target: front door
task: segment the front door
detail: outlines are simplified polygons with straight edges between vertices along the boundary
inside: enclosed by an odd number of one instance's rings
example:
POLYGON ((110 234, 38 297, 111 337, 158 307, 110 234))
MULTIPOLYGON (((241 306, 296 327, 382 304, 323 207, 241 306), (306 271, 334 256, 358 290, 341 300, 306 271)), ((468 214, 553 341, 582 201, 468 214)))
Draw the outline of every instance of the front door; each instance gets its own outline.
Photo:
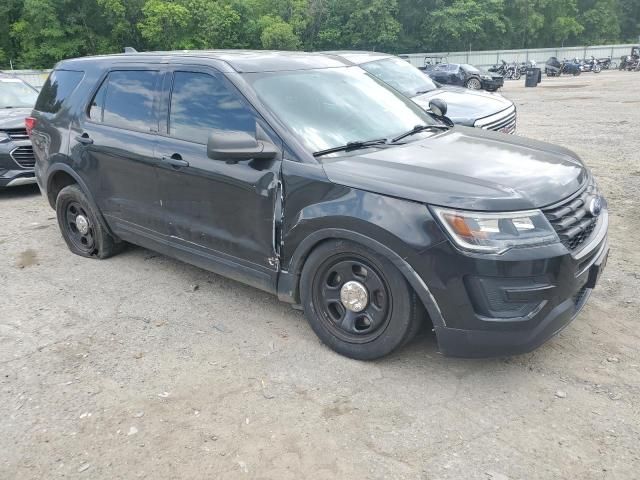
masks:
POLYGON ((159 161, 160 193, 166 218, 169 241, 178 257, 262 288, 272 289, 277 269, 275 237, 275 214, 279 186, 280 158, 273 160, 254 159, 238 161, 231 159, 213 160, 207 157, 207 139, 212 132, 239 131, 268 136, 271 141, 279 145, 277 138, 262 121, 241 94, 224 76, 218 72, 180 67, 169 72, 164 80, 163 103, 166 107, 167 125, 161 124, 156 153, 159 161))

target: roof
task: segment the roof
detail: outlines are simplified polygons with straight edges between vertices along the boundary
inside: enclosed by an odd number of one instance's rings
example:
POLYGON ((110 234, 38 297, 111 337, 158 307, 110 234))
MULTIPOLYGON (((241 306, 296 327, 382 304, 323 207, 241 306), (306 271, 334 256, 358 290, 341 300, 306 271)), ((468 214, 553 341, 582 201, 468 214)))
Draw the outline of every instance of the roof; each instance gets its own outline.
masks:
POLYGON ((60 66, 70 67, 74 64, 86 62, 108 62, 112 61, 133 62, 158 61, 159 56, 163 62, 169 63, 175 59, 195 58, 212 61, 223 62, 229 66, 231 71, 242 72, 256 72, 302 70, 325 68, 334 68, 348 66, 350 63, 338 57, 321 53, 293 52, 283 51, 247 50, 186 50, 182 51, 168 51, 129 53, 78 58, 62 61, 60 66))
POLYGON ((353 64, 358 65, 393 57, 393 55, 378 52, 362 51, 325 51, 319 53, 341 58, 350 62, 353 64))

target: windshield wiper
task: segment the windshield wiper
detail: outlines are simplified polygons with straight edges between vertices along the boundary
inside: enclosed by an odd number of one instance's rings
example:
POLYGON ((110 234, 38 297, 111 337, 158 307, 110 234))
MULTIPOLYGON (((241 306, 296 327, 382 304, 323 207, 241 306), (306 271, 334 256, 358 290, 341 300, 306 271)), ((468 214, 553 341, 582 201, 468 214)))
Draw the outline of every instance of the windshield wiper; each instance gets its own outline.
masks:
POLYGON ((430 92, 434 89, 431 89, 427 90, 422 90, 416 91, 415 95, 414 96, 425 94, 430 92))
POLYGON ((318 151, 313 153, 313 157, 317 157, 336 152, 356 150, 378 145, 383 145, 387 144, 387 139, 374 139, 376 140, 360 141, 356 141, 350 142, 344 145, 318 151))
POLYGON ((390 143, 394 143, 407 137, 427 130, 447 130, 451 127, 444 125, 416 125, 413 129, 398 136, 392 139, 390 143))

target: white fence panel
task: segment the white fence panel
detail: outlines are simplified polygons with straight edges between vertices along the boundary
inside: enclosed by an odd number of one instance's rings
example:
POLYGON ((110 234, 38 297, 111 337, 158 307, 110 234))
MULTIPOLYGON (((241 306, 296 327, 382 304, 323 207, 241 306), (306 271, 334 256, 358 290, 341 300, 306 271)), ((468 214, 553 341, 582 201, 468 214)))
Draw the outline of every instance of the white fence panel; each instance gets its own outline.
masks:
POLYGON ((8 75, 14 76, 23 80, 30 84, 34 87, 40 90, 44 84, 51 70, 2 70, 0 73, 8 75))
POLYGON ((431 57, 445 57, 449 63, 467 63, 478 66, 487 67, 504 60, 508 62, 525 62, 533 60, 539 63, 545 63, 551 55, 557 57, 561 60, 576 58, 580 59, 593 57, 600 58, 610 56, 617 61, 621 56, 630 54, 632 44, 623 44, 619 45, 595 46, 566 47, 535 49, 503 50, 455 52, 415 53, 402 55, 415 66, 424 66, 425 60, 431 57))

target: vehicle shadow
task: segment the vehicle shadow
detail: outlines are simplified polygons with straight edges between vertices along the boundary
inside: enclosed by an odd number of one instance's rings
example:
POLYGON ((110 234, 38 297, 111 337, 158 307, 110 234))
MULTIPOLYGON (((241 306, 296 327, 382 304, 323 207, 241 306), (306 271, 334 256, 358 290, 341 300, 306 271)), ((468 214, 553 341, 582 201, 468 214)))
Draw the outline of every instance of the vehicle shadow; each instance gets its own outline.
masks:
POLYGON ((0 200, 5 200, 18 199, 23 198, 32 197, 36 195, 40 195, 40 191, 38 186, 35 184, 30 185, 25 185, 6 188, 0 189, 0 200))
MULTIPOLYGON (((210 284, 221 291, 232 291, 242 297, 252 298, 257 310, 279 312, 272 317, 280 328, 287 331, 289 336, 299 342, 304 342, 311 330, 306 321, 303 312, 285 303, 279 301, 276 296, 236 281, 147 249, 129 244, 123 253, 114 258, 120 261, 146 263, 151 270, 162 270, 173 277, 175 285, 182 285, 182 290, 187 289, 189 285, 210 284), (300 322, 309 328, 309 332, 291 326, 300 322)), ((408 344, 382 359, 366 363, 379 366, 412 365, 421 370, 428 363, 432 369, 436 365, 445 370, 453 366, 474 365, 478 367, 483 365, 487 368, 503 361, 497 358, 473 359, 446 357, 439 353, 438 344, 429 319, 425 319, 424 324, 417 336, 408 344)), ((327 355, 337 355, 324 345, 327 355)), ((231 325, 231 329, 239 329, 238 325, 231 325)), ((349 358, 343 357, 345 362, 352 362, 349 358)))

